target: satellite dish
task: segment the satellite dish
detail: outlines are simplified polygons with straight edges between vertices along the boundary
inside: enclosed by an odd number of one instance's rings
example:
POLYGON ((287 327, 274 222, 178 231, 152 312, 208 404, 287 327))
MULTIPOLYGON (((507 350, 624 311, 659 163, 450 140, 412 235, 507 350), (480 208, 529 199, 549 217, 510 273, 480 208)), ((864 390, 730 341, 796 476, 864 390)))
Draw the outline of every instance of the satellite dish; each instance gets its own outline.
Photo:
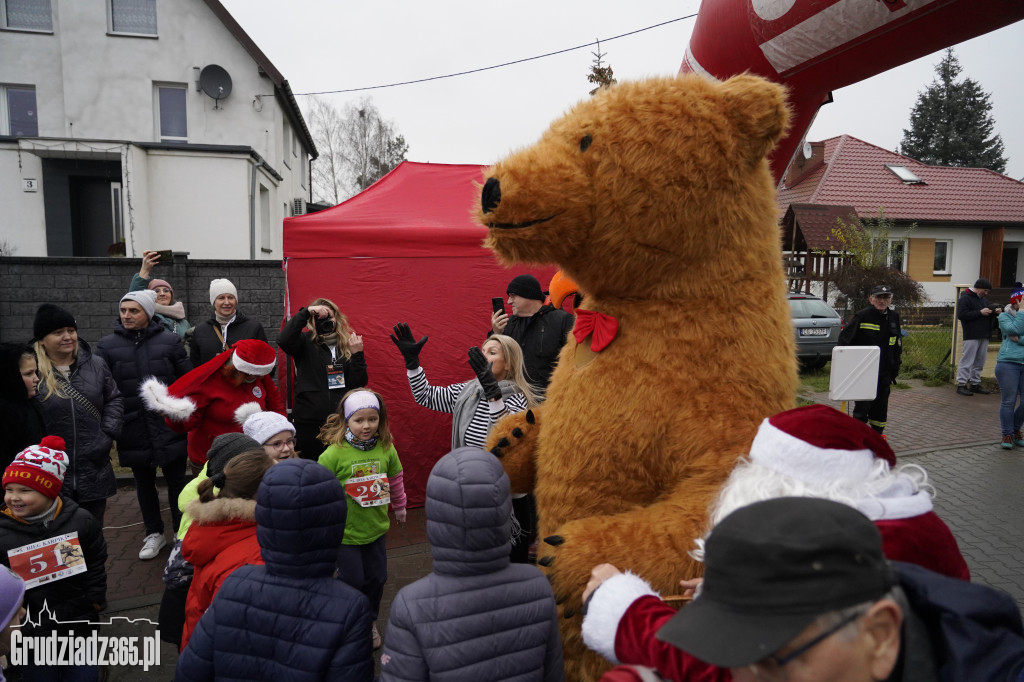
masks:
POLYGON ((803 147, 803 154, 806 160, 812 158, 813 150, 810 142, 805 141, 803 147))
POLYGON ((232 82, 230 76, 224 68, 218 65, 212 64, 203 68, 200 74, 200 86, 203 92, 215 100, 216 103, 230 95, 232 88, 232 82))

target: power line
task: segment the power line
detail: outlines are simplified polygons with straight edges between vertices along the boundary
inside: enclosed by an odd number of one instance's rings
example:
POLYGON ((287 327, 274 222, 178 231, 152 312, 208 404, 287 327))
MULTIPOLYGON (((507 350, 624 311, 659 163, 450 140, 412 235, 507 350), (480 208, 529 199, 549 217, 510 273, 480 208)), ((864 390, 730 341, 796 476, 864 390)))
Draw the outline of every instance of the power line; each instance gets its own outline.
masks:
POLYGON ((598 45, 602 41, 607 42, 696 17, 695 13, 611 37, 572 47, 531 57, 521 59, 485 67, 437 76, 378 85, 336 90, 299 93, 293 93, 297 96, 305 96, 348 93, 408 85, 461 76, 496 69, 553 56, 598 45))

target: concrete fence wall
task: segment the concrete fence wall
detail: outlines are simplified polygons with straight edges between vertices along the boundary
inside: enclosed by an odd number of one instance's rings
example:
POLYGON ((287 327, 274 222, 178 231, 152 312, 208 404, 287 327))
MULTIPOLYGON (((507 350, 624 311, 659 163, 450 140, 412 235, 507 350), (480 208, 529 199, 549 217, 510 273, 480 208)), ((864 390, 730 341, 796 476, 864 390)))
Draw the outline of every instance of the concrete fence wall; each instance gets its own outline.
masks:
MULTIPOLYGON (((32 336, 32 325, 36 309, 42 303, 53 303, 68 309, 76 318, 80 337, 93 345, 102 337, 110 333, 118 314, 118 302, 127 291, 133 274, 139 271, 140 259, 112 258, 74 258, 0 257, 0 341, 27 342, 32 336)), ((153 269, 152 276, 167 280, 174 288, 176 300, 185 302, 187 319, 194 324, 210 317, 209 284, 212 279, 224 277, 232 281, 238 290, 239 310, 249 317, 258 319, 263 325, 269 340, 275 344, 282 318, 284 282, 281 261, 192 260, 176 253, 174 266, 159 265, 153 269)))

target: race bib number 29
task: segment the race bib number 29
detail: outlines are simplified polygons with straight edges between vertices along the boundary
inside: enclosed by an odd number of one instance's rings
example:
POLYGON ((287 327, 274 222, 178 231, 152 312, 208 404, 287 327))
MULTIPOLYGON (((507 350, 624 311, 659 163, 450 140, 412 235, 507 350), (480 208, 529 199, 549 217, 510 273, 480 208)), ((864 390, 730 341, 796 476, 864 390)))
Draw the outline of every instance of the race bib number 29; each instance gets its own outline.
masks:
POLYGON ((77 531, 9 550, 8 555, 10 568, 25 581, 27 589, 46 583, 57 581, 86 571, 87 567, 77 531))
POLYGON ((346 493, 356 501, 361 507, 372 507, 390 504, 390 488, 387 474, 381 473, 349 478, 346 482, 345 487, 346 493))

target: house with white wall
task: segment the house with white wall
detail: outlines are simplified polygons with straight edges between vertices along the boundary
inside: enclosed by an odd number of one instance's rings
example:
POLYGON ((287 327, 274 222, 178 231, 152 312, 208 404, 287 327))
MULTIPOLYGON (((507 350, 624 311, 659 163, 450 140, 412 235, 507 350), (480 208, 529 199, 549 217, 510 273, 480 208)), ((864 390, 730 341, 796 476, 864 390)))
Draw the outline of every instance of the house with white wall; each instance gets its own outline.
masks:
MULTIPOLYGON (((1024 183, 987 169, 931 166, 844 134, 819 142, 807 143, 788 168, 778 193, 779 216, 784 228, 784 251, 796 236, 793 223, 808 243, 803 248, 828 250, 825 241, 836 217, 847 216, 849 206, 863 222, 878 218, 880 213, 894 222, 889 236, 892 265, 923 285, 927 297, 933 301, 953 301, 957 298, 956 284, 972 284, 979 276, 988 278, 998 287, 1009 287, 1024 277, 1024 183)), ((815 273, 809 278, 821 280, 821 273, 815 273)))
POLYGON ((318 153, 287 81, 218 0, 0 0, 0 251, 9 256, 141 256, 143 249, 187 251, 191 258, 245 259, 282 258, 282 219, 304 212, 310 188, 309 165, 318 153))

